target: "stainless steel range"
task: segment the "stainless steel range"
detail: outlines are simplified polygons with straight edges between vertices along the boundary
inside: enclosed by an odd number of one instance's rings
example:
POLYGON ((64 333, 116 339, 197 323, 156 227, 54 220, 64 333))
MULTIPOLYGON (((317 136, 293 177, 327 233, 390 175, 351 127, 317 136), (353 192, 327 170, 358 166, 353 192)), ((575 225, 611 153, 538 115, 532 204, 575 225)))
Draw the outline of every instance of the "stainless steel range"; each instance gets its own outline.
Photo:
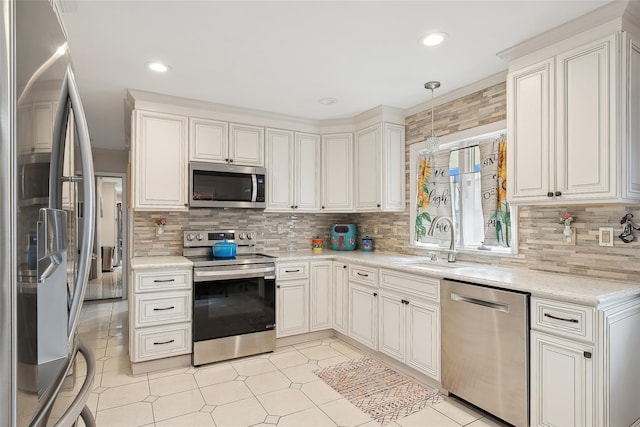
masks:
POLYGON ((193 272, 193 344, 192 365, 197 366, 208 363, 272 351, 275 347, 275 263, 273 258, 256 252, 255 232, 234 230, 189 230, 184 232, 183 255, 194 263, 193 272), (229 259, 218 259, 213 257, 212 245, 225 240, 238 244, 236 257, 229 259))

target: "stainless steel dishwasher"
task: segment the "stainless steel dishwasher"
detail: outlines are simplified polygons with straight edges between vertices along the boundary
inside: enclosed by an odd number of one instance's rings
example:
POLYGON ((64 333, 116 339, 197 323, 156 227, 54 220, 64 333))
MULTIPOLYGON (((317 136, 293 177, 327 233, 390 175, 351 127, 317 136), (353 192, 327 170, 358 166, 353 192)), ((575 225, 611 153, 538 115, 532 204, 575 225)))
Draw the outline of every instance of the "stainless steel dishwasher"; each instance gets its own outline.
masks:
POLYGON ((529 412, 529 294, 443 279, 441 283, 442 359, 442 386, 449 393, 459 397, 515 426, 528 426, 529 412))

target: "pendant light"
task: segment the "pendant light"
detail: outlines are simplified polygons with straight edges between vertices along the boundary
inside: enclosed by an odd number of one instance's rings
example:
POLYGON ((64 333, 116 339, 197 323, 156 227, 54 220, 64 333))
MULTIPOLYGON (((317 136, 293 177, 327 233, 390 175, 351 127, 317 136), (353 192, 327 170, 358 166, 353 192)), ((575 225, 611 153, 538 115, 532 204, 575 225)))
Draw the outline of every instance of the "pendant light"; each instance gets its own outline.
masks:
POLYGON ((440 140, 435 136, 434 129, 434 101, 433 103, 434 95, 434 89, 440 88, 440 82, 436 81, 432 81, 425 83, 424 87, 431 90, 432 94, 431 119, 432 123, 431 132, 431 136, 428 137, 425 143, 426 147, 427 153, 434 153, 438 151, 440 144, 440 140))

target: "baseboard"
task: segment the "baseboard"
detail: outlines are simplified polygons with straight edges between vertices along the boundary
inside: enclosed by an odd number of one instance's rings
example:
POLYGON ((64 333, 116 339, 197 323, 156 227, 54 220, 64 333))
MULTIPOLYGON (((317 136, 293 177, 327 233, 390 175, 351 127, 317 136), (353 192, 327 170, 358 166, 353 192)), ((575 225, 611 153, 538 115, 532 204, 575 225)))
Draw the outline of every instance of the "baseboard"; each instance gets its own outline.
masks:
POLYGON ((332 329, 324 330, 307 333, 285 337, 279 338, 276 339, 276 349, 279 347, 283 347, 302 343, 325 338, 330 338, 335 336, 333 328, 332 329))
POLYGON ((131 368, 133 376, 165 370, 180 368, 184 367, 186 368, 191 367, 191 354, 190 354, 189 354, 153 360, 145 362, 131 363, 131 368))

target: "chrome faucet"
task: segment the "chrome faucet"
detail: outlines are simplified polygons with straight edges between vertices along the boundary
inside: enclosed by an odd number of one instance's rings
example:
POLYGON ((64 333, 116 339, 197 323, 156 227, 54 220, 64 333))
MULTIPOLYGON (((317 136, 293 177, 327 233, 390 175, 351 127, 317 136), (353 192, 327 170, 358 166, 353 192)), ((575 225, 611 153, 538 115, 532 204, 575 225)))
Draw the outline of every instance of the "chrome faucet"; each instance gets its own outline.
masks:
POLYGON ((455 241, 454 226, 451 218, 443 216, 436 216, 431 223, 431 225, 427 233, 427 235, 432 237, 437 225, 440 221, 445 221, 449 223, 450 229, 450 244, 448 252, 448 262, 456 262, 455 241))

